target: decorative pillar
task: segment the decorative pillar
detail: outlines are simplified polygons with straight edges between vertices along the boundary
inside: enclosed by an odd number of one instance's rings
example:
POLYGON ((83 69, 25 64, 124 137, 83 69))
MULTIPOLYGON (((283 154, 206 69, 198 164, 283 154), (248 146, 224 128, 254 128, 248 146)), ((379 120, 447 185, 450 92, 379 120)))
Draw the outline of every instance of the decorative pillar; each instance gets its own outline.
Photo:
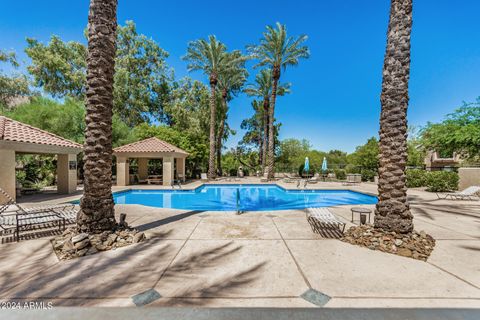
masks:
POLYGON ((75 193, 77 186, 77 158, 76 154, 57 154, 57 189, 58 193, 62 194, 66 194, 75 193))
POLYGON ((117 156, 117 186, 125 186, 129 185, 129 165, 128 158, 126 157, 117 156))
POLYGON ((166 186, 171 186, 173 185, 174 173, 174 158, 172 157, 164 157, 163 160, 163 185, 166 186))
MULTIPOLYGON (((15 165, 16 167, 15 151, 14 150, 0 149, 0 186, 11 198, 16 199, 16 188, 15 165)), ((0 203, 6 200, 0 195, 0 203)))
POLYGON ((176 158, 176 166, 177 176, 180 177, 181 177, 182 182, 185 182, 185 158, 176 158))
POLYGON ((149 159, 147 158, 139 158, 137 159, 138 163, 138 175, 140 180, 146 180, 148 177, 148 163, 149 159))

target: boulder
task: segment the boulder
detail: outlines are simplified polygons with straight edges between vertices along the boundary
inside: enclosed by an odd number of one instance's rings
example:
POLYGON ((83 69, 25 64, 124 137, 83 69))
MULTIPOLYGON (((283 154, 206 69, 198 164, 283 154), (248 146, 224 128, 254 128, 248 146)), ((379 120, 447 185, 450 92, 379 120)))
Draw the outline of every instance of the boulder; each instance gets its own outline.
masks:
POLYGON ((88 238, 88 234, 84 233, 81 233, 75 236, 73 236, 71 240, 73 244, 78 243, 76 242, 80 242, 88 238))
POLYGON ((80 242, 75 243, 74 246, 77 250, 83 249, 84 248, 90 245, 90 240, 87 238, 80 242))
POLYGON ((133 243, 137 243, 142 241, 145 240, 145 234, 143 232, 139 232, 135 234, 133 238, 133 243))

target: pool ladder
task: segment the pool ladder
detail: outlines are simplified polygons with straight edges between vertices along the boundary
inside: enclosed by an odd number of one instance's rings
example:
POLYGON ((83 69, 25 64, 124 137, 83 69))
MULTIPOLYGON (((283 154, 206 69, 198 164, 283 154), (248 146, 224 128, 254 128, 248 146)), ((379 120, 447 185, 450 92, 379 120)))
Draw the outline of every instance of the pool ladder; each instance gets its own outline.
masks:
POLYGON ((241 206, 240 196, 240 192, 239 188, 237 188, 236 197, 236 214, 238 215, 242 213, 240 208, 241 206))

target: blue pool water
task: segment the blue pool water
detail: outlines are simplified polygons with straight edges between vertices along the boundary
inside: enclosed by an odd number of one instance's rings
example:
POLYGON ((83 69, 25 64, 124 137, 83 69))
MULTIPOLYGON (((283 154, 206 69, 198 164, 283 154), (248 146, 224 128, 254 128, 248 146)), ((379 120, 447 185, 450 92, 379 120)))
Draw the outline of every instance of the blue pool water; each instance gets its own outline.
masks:
POLYGON ((351 204, 376 204, 376 197, 351 191, 341 190, 304 190, 288 191, 276 185, 206 185, 190 191, 174 190, 131 190, 114 194, 115 204, 140 204, 153 207, 183 209, 191 210, 234 211, 238 208, 243 211, 260 211, 273 210, 302 209, 308 207, 322 207, 351 204), (239 201, 239 207, 237 207, 237 197, 239 201))

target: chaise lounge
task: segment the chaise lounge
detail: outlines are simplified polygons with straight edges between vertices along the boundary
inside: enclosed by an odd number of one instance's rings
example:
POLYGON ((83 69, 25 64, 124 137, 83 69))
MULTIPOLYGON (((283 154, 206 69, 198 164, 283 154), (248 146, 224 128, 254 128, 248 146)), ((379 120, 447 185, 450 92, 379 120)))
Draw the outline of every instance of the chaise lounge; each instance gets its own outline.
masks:
POLYGON ((343 233, 345 229, 346 223, 341 221, 327 208, 307 208, 306 210, 307 220, 311 225, 315 233, 319 233, 323 229, 332 229, 341 231, 343 233))
POLYGON ((67 222, 70 223, 75 221, 77 212, 76 212, 74 204, 52 205, 29 208, 25 208, 16 203, 4 190, 0 188, 0 193, 7 201, 0 205, 0 228, 4 231, 11 229, 15 229, 14 234, 14 238, 18 243, 19 239, 19 234, 21 230, 25 231, 30 230, 33 226, 46 225, 53 223, 58 222, 59 229, 65 229, 67 222))
POLYGON ((442 194, 437 193, 437 197, 440 199, 464 200, 479 200, 480 186, 470 186, 462 191, 458 192, 442 194))

